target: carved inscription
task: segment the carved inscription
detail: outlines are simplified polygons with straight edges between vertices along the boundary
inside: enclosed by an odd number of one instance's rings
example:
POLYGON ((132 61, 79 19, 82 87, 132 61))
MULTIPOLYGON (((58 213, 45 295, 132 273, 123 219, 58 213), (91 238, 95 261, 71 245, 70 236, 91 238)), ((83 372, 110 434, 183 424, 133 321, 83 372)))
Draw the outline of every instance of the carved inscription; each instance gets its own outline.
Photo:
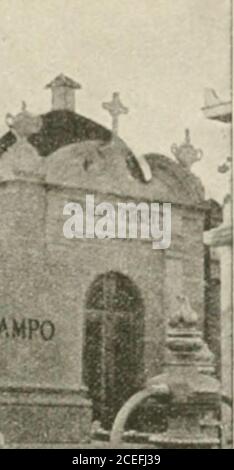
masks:
POLYGON ((52 340, 55 334, 55 326, 53 322, 49 320, 44 320, 42 321, 37 319, 27 318, 20 319, 3 317, 0 320, 0 338, 2 337, 15 339, 18 338, 25 340, 32 340, 38 338, 44 341, 48 341, 52 340))

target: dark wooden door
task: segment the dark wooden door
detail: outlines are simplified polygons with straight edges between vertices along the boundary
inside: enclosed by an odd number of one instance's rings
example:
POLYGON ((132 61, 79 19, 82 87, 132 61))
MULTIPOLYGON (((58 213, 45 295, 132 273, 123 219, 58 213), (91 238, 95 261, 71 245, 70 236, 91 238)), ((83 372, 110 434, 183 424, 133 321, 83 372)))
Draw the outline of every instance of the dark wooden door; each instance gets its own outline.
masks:
POLYGON ((103 277, 91 288, 87 302, 86 323, 86 337, 84 351, 84 375, 85 381, 88 386, 93 403, 93 418, 101 421, 103 427, 110 428, 118 411, 125 401, 136 391, 139 384, 139 377, 142 373, 143 362, 143 317, 142 304, 136 291, 128 280, 119 278, 119 274, 109 273, 103 277))

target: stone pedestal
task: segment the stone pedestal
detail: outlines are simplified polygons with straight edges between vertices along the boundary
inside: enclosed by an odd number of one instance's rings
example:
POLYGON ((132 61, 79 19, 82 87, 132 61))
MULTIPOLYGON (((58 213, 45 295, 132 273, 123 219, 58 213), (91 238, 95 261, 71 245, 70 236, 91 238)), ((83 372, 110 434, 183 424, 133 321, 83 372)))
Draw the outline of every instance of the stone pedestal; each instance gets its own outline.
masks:
POLYGON ((85 397, 86 390, 42 388, 38 387, 0 387, 0 417, 1 429, 6 445, 13 443, 58 443, 72 442, 77 443, 88 442, 90 434, 91 422, 91 402, 85 397))
POLYGON ((198 315, 192 309, 187 298, 179 297, 179 305, 168 323, 166 357, 166 361, 163 373, 149 380, 144 388, 128 400, 119 412, 113 426, 111 436, 111 441, 116 447, 121 442, 125 426, 132 412, 150 397, 157 399, 159 405, 163 403, 166 423, 166 429, 162 432, 153 433, 149 431, 148 436, 148 442, 154 445, 157 449, 170 448, 192 449, 197 448, 221 448, 221 440, 220 411, 221 406, 220 383, 214 376, 214 357, 203 340, 202 335, 198 328, 198 315))

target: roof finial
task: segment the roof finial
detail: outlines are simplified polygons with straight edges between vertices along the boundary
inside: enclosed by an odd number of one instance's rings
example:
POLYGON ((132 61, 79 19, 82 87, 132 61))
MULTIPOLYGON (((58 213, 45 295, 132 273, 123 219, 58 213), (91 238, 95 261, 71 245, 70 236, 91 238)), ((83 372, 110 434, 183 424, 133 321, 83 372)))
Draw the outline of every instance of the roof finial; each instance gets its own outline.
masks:
POLYGON ((108 102, 106 102, 102 104, 103 108, 109 112, 112 118, 112 131, 115 136, 119 135, 118 134, 119 122, 119 116, 122 114, 127 114, 128 112, 128 108, 124 106, 120 100, 118 91, 113 93, 112 101, 107 103, 108 102))
POLYGON ((21 111, 15 117, 11 113, 7 113, 6 118, 6 122, 11 131, 13 132, 18 140, 27 139, 31 135, 35 133, 39 132, 42 126, 42 120, 40 116, 35 116, 30 113, 27 109, 26 102, 22 100, 21 107, 21 111))
POLYGON ((203 155, 203 153, 201 149, 195 149, 191 142, 190 132, 188 128, 186 128, 185 131, 185 140, 183 144, 179 146, 178 147, 176 144, 172 144, 171 151, 176 158, 182 166, 189 169, 190 170, 193 164, 201 159, 203 155))
POLYGON ((52 92, 52 110, 64 110, 75 111, 75 92, 77 89, 81 89, 81 85, 63 74, 59 74, 53 81, 46 85, 46 88, 50 88, 52 92))

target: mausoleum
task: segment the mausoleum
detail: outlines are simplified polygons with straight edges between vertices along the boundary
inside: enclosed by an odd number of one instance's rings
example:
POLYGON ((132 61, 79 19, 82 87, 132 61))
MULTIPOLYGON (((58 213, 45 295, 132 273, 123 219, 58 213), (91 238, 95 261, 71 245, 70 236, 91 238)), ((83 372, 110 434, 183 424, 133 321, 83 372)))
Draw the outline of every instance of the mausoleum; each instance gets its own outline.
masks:
POLYGON ((161 372, 164 359, 167 320, 177 307, 177 297, 186 294, 198 317, 198 327, 204 332, 205 322, 204 252, 203 233, 207 210, 202 183, 191 171, 192 164, 201 154, 192 146, 188 130, 183 145, 172 147, 174 156, 170 158, 156 153, 147 154, 138 158, 118 135, 118 115, 127 112, 118 95, 114 95, 113 101, 104 105, 113 118, 113 130, 108 129, 76 112, 75 93, 81 86, 62 74, 48 85, 52 93, 52 108, 45 114, 33 116, 24 104, 20 113, 15 116, 8 114, 6 121, 8 130, 0 140, 0 196, 1 216, 0 239, 0 346, 1 362, 0 385, 0 430, 8 442, 81 442, 89 438, 93 421, 99 421, 104 429, 110 430, 117 413, 126 400, 144 385, 147 380, 161 372), (86 238, 68 240, 63 236, 64 205, 69 202, 78 202, 83 205, 87 194, 95 195, 96 201, 111 202, 114 206, 119 202, 169 202, 172 206, 172 237, 170 249, 153 251, 151 240, 109 239, 86 238))

